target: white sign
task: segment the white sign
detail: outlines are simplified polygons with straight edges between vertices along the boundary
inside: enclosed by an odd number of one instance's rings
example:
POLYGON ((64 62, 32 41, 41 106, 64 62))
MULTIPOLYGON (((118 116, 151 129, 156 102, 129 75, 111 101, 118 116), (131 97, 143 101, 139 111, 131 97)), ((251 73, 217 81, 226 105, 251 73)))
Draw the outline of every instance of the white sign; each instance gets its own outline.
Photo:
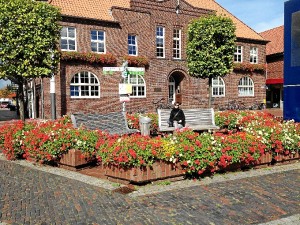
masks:
MULTIPOLYGON (((133 74, 140 75, 144 75, 145 72, 145 68, 139 67, 126 67, 126 70, 127 74, 133 74)), ((124 72, 124 67, 103 67, 103 74, 113 74, 113 72, 124 72)))
POLYGON ((120 95, 127 94, 132 94, 132 84, 124 84, 120 83, 119 86, 119 93, 120 95))

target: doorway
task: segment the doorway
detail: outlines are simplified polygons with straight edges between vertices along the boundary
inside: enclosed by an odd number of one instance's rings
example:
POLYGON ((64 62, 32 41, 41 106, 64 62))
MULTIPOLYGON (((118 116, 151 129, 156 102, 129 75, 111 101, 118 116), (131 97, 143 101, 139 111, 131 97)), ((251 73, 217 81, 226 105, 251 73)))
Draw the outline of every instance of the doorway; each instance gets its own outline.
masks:
POLYGON ((178 71, 176 71, 171 74, 169 78, 169 90, 168 103, 171 104, 175 103, 176 102, 182 103, 182 82, 185 76, 184 75, 184 74, 178 71))

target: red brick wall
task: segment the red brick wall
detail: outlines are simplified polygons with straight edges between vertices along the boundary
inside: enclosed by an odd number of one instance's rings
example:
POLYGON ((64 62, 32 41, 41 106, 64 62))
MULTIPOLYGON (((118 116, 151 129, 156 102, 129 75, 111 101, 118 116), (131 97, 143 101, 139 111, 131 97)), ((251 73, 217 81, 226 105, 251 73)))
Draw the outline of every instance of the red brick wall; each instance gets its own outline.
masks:
MULTIPOLYGON (((132 98, 131 102, 127 103, 127 111, 135 111, 143 109, 154 112, 155 108, 152 101, 156 101, 163 97, 168 99, 168 80, 171 74, 176 74, 183 78, 181 82, 182 106, 184 108, 207 107, 208 99, 208 80, 198 79, 189 76, 187 70, 185 48, 187 40, 187 27, 190 20, 210 12, 209 11, 194 8, 182 2, 181 10, 179 16, 175 12, 175 1, 169 1, 165 2, 163 7, 158 7, 163 3, 152 2, 147 4, 142 0, 132 0, 132 10, 127 10, 119 8, 113 8, 113 17, 121 23, 110 23, 98 21, 77 20, 65 18, 61 24, 64 26, 72 26, 76 27, 77 40, 77 52, 90 52, 90 29, 103 30, 106 32, 106 50, 118 57, 118 66, 121 65, 122 57, 127 54, 127 38, 128 34, 134 34, 138 36, 138 49, 139 55, 148 57, 150 61, 150 65, 147 69, 144 77, 146 82, 146 98, 132 98), (155 29, 158 24, 165 27, 165 37, 166 57, 163 59, 156 59, 155 29), (172 60, 172 41, 174 27, 178 27, 182 29, 182 60, 172 60)), ((121 110, 121 103, 119 102, 118 85, 121 79, 119 71, 112 75, 103 75, 102 67, 78 63, 62 62, 60 66, 60 71, 59 76, 56 76, 56 91, 57 117, 79 111, 86 112, 106 112, 121 110), (100 98, 86 99, 72 99, 70 96, 70 82, 73 75, 83 70, 91 72, 97 76, 100 82, 100 98)), ((253 80, 255 84, 255 97, 240 97, 239 99, 249 105, 255 101, 263 101, 265 98, 265 89, 260 88, 265 84, 265 74, 240 74, 232 73, 224 78, 226 86, 226 97, 214 98, 213 104, 215 108, 227 102, 238 98, 238 81, 243 76, 250 76, 253 80)), ((265 45, 261 43, 257 43, 246 40, 239 40, 238 44, 244 46, 244 62, 249 62, 249 58, 250 46, 255 46, 259 48, 259 63, 265 63, 265 45)), ((51 118, 50 104, 49 81, 44 78, 45 106, 45 114, 46 118, 51 118)))
POLYGON ((284 65, 283 56, 278 56, 280 57, 273 58, 269 60, 268 59, 267 74, 267 79, 276 79, 283 78, 284 70, 284 65))

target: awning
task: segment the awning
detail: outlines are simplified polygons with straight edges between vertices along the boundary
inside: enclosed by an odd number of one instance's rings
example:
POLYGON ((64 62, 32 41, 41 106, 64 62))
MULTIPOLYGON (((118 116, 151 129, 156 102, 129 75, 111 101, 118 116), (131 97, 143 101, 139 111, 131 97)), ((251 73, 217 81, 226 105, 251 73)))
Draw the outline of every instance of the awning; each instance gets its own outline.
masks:
POLYGON ((283 84, 283 78, 280 78, 276 79, 268 79, 266 80, 266 84, 283 84))

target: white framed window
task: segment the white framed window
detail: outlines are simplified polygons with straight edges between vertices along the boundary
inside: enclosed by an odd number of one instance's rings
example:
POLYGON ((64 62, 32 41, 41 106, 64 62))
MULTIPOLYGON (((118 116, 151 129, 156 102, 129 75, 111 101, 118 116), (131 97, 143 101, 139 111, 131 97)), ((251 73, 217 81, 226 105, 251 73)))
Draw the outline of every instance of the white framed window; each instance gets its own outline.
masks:
POLYGON ((93 52, 100 53, 104 53, 106 52, 105 39, 105 32, 103 31, 95 30, 91 30, 91 51, 93 52))
POLYGON ((76 51, 76 28, 72 27, 63 27, 61 31, 61 37, 60 44, 61 50, 66 51, 76 51))
POLYGON ((173 32, 173 58, 176 59, 181 59, 181 30, 179 29, 174 29, 173 32))
POLYGON ((86 71, 81 71, 73 76, 71 80, 70 87, 70 94, 71 98, 99 98, 100 96, 100 83, 97 77, 93 73, 86 71))
POLYGON ((250 63, 255 64, 259 63, 258 62, 258 48, 256 47, 251 47, 250 50, 250 63))
POLYGON ((243 62, 243 46, 236 46, 236 48, 234 54, 234 62, 240 63, 243 62))
POLYGON ((146 97, 146 86, 145 81, 143 77, 143 76, 135 74, 128 74, 127 78, 125 78, 125 83, 132 84, 132 92, 131 97, 135 98, 142 97, 146 97))
POLYGON ((161 26, 157 26, 156 29, 156 56, 159 58, 164 58, 165 56, 165 28, 161 26))
POLYGON ((212 96, 214 97, 218 97, 225 96, 225 84, 224 80, 220 77, 216 77, 218 78, 213 78, 212 81, 212 96))
POLYGON ((137 36, 135 35, 128 35, 128 55, 137 56, 138 54, 137 36))
POLYGON ((238 89, 239 96, 254 96, 254 85, 253 80, 249 77, 243 77, 239 80, 238 89))

